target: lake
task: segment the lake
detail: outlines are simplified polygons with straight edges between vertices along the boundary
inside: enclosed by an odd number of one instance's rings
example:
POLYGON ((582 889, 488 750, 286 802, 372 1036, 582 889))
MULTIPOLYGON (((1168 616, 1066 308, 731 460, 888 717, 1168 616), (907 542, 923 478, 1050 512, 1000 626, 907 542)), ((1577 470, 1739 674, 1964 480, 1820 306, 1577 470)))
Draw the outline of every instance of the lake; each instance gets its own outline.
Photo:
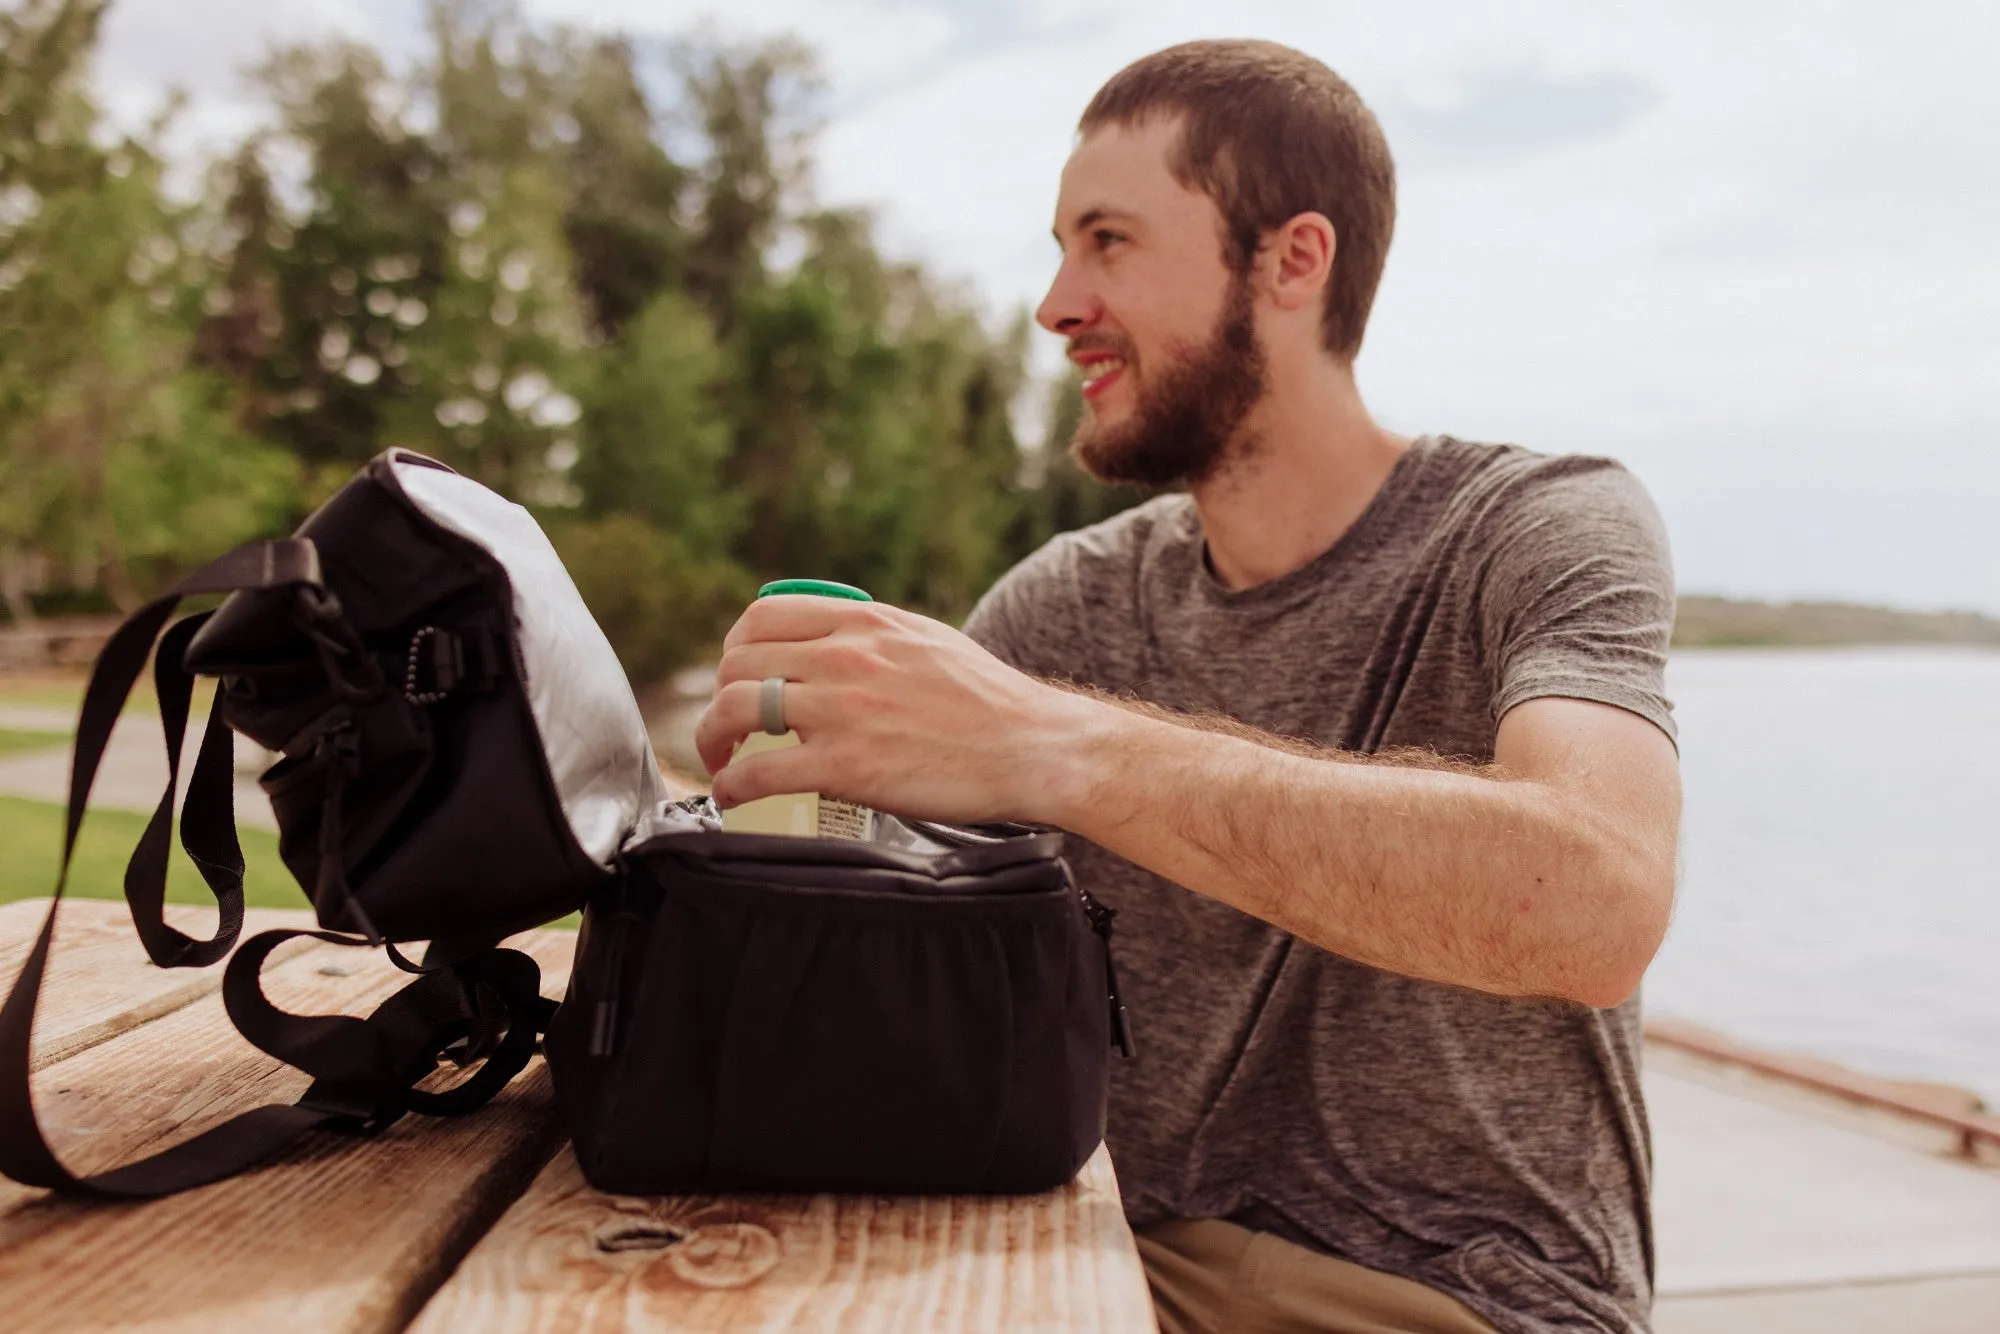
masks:
POLYGON ((1682 884, 1673 925, 1644 986, 1647 1012, 1694 1020, 1758 1045, 1827 1057, 1868 1073, 1964 1084, 2000 1107, 2000 670, 2000 651, 1942 648, 1677 651, 1667 673, 1680 727, 1685 798, 1682 884))

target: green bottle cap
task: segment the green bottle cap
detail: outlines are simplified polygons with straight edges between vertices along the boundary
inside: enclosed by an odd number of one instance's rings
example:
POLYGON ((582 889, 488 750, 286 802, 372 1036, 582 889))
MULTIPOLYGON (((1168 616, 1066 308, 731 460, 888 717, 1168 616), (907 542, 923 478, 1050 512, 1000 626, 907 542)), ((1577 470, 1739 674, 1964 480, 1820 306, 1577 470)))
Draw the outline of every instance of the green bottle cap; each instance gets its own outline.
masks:
POLYGON ((870 594, 859 588, 834 581, 806 578, 787 578, 766 583, 758 591, 758 598, 779 595, 817 595, 866 602, 873 601, 870 594))

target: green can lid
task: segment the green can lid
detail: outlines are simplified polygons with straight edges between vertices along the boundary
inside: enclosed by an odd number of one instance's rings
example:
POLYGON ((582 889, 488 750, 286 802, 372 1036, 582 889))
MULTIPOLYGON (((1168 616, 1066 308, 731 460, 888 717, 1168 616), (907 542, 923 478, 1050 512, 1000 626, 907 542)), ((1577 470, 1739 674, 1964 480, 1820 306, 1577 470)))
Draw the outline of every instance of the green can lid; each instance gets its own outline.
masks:
POLYGON ((860 588, 834 581, 806 578, 786 578, 767 583, 758 590, 758 598, 780 595, 817 595, 866 602, 873 600, 870 594, 860 588))

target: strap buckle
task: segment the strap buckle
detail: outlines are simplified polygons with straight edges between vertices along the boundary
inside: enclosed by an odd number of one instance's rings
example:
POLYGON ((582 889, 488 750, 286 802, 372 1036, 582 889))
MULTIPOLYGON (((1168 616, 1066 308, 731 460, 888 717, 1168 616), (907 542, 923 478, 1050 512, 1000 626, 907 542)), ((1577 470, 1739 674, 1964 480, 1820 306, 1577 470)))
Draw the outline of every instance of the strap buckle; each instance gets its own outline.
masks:
POLYGON ((296 589, 296 604, 300 612, 299 625, 314 642, 324 671, 338 696, 350 702, 370 702, 380 697, 386 685, 381 668, 347 619, 337 595, 321 587, 304 583, 296 589))

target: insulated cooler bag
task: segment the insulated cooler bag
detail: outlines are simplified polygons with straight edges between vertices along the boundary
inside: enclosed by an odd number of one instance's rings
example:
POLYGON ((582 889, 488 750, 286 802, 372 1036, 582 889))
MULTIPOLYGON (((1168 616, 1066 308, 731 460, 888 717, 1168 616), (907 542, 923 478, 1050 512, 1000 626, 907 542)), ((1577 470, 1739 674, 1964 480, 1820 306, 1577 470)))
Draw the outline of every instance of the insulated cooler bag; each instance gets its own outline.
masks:
POLYGON ((1019 1193, 1050 1189, 1071 1179, 1104 1135, 1109 1041, 1130 1047, 1109 958, 1110 911, 1079 891, 1060 856, 1061 835, 1022 831, 996 836, 922 825, 941 850, 916 851, 857 841, 701 831, 657 834, 626 849, 623 876, 596 891, 586 914, 568 996, 549 1028, 546 1047, 561 1109, 587 1180, 615 1194, 755 1189, 889 1193, 1019 1193))
POLYGON ((527 511, 434 461, 397 449, 376 458, 288 539, 250 544, 220 557, 126 620, 99 655, 79 721, 57 898, 0 1012, 0 1170, 22 1183, 121 1198, 167 1194, 242 1171, 317 1129, 372 1135, 409 1112, 454 1116, 480 1107, 526 1065, 544 1031, 559 1104, 589 1179, 610 1190, 1028 1191, 1067 1181, 1102 1136, 1110 1035, 1129 1047, 1108 954, 1111 913, 1072 885, 1056 834, 882 823, 903 845, 726 834, 665 797, 643 722, 615 655, 527 511), (229 1016, 249 1042, 315 1077, 298 1103, 257 1108, 126 1168, 76 1178, 43 1140, 28 1091, 29 1036, 74 844, 98 761, 150 649, 169 764, 176 775, 195 673, 219 678, 180 818, 181 841, 217 899, 216 935, 195 941, 162 920, 174 779, 135 850, 124 883, 136 930, 155 965, 200 968, 230 957, 222 990, 229 1016), (284 755, 261 779, 277 814, 282 859, 307 893, 323 930, 265 932, 234 949, 243 919, 243 861, 232 821, 233 729, 284 755), (339 945, 383 947, 414 980, 367 1018, 287 1015, 262 996, 257 971, 278 943, 302 934, 339 945), (570 993, 560 1007, 541 996, 535 963, 499 940, 584 908, 570 993), (220 609, 168 622, 184 596, 231 593, 220 609), (416 1087, 446 1062, 470 1072, 449 1090, 416 1087), (421 964, 396 948, 428 940, 421 964))

